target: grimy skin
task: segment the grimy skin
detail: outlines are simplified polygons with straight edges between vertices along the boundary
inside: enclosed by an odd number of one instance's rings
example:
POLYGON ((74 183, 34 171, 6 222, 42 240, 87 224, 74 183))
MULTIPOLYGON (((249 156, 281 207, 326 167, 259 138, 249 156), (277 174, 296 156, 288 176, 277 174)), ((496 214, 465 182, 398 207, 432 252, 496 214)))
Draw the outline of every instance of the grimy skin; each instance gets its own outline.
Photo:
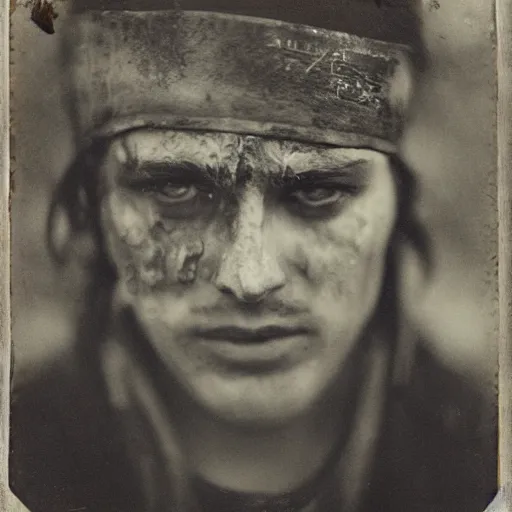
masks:
POLYGON ((380 291, 386 250, 396 217, 396 188, 386 155, 370 150, 339 148, 223 133, 205 133, 143 130, 131 132, 113 141, 102 169, 105 192, 102 203, 102 222, 111 259, 118 271, 121 296, 133 308, 151 343, 173 376, 202 407, 229 421, 257 421, 263 424, 285 421, 311 409, 340 376, 359 336, 371 316, 380 291), (288 346, 270 346, 256 356, 257 370, 244 366, 243 355, 227 346, 204 343, 194 335, 196 328, 227 325, 255 328, 267 325, 300 325, 309 333, 288 346))

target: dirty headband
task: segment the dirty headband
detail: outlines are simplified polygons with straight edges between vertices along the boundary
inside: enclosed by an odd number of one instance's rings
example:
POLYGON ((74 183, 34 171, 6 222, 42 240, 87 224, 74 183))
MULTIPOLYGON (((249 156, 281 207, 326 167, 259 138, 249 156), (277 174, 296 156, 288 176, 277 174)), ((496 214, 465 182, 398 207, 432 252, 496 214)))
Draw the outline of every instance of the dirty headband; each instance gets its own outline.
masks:
POLYGON ((166 10, 162 11, 93 11, 74 15, 69 27, 66 68, 69 72, 78 144, 83 146, 98 138, 113 136, 129 130, 143 127, 231 132, 353 147, 365 147, 393 154, 402 131, 406 107, 409 101, 411 76, 407 47, 322 29, 265 19, 207 12, 166 10))

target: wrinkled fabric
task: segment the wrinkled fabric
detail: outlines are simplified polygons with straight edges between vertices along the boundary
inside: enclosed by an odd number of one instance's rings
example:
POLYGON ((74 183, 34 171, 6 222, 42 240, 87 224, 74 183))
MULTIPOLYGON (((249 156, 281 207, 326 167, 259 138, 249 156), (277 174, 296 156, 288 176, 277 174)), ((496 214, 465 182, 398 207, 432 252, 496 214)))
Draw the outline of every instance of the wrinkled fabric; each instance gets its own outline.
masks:
POLYGON ((349 34, 271 20, 215 13, 168 10, 151 12, 115 11, 91 12, 74 16, 69 25, 66 63, 72 92, 70 96, 78 144, 82 146, 97 137, 111 136, 130 129, 148 127, 222 131, 275 137, 353 147, 367 147, 386 152, 394 152, 402 131, 406 107, 409 101, 411 74, 407 46, 357 37, 349 34))

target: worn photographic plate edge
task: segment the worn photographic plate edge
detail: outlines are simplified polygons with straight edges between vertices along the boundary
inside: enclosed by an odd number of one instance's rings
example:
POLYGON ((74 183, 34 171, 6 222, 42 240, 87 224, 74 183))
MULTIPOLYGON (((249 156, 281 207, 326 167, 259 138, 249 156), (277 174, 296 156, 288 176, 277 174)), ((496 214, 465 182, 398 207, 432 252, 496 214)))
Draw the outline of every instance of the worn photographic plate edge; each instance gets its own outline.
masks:
MULTIPOLYGON (((497 117, 496 122, 498 202, 498 226, 499 246, 498 250, 499 300, 499 414, 500 419, 499 458, 499 494, 486 512, 512 512, 512 0, 495 0, 497 59, 497 117)), ((9 401, 11 355, 10 302, 10 163, 10 113, 9 102, 10 94, 9 55, 10 45, 9 20, 11 4, 10 0, 0 0, 0 363, 0 512, 22 512, 27 510, 9 490, 8 477, 9 401)))

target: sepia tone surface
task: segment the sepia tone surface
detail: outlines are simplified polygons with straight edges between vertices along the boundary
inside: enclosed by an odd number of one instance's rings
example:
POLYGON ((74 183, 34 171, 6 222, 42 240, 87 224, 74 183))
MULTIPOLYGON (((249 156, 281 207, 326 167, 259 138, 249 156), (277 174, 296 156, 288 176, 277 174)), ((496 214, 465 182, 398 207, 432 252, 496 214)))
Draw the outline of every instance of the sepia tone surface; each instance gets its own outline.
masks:
POLYGON ((512 18, 512 1, 498 1, 496 7, 497 18, 498 54, 497 66, 498 86, 498 121, 497 125, 498 143, 499 222, 500 244, 499 260, 500 270, 499 278, 500 292, 500 373, 499 378, 500 408, 499 481, 502 488, 501 496, 496 498, 496 510, 512 510, 512 393, 512 318, 510 294, 512 273, 510 268, 512 245, 511 209, 512 205, 510 193, 512 173, 512 18))
MULTIPOLYGON (((496 308, 497 290, 495 253, 497 248, 495 212, 497 196, 494 175, 481 169, 494 169, 496 156, 493 126, 495 81, 493 64, 492 9, 466 2, 462 14, 453 7, 431 4, 424 11, 435 66, 424 84, 424 99, 416 114, 416 121, 407 141, 407 153, 422 177, 423 189, 422 210, 435 242, 436 269, 425 296, 411 301, 413 313, 438 353, 453 367, 478 382, 492 397, 495 382, 497 350, 489 340, 495 337, 498 329, 496 308), (453 25, 459 23, 455 42, 453 25)), ((71 143, 60 103, 60 91, 55 78, 57 72, 51 65, 54 49, 44 34, 28 22, 25 9, 21 8, 14 13, 14 33, 21 45, 15 45, 16 97, 23 98, 23 108, 14 100, 19 128, 15 130, 15 148, 31 147, 30 151, 17 151, 13 216, 18 219, 13 230, 13 334, 16 362, 15 379, 22 379, 47 361, 72 338, 70 318, 81 298, 74 293, 80 271, 54 271, 41 250, 48 196, 58 174, 70 157, 71 143), (42 48, 49 58, 45 60, 28 50, 35 47, 42 48), (32 92, 42 87, 48 92, 44 102, 32 92), (48 116, 55 121, 48 131, 48 116)))
POLYGON ((10 273, 9 268, 9 196, 9 86, 8 81, 9 73, 8 44, 9 36, 8 7, 6 2, 1 2, 0 7, 0 183, 0 252, 0 291, 1 295, 0 304, 0 441, 0 510, 7 510, 7 500, 9 495, 8 484, 8 447, 9 425, 9 387, 10 365, 9 357, 10 353, 9 290, 10 273))
MULTIPOLYGON (((433 65, 423 85, 415 121, 406 141, 406 153, 420 175, 422 183, 422 210, 435 242, 436 266, 431 282, 418 300, 411 301, 422 327, 439 352, 455 365, 492 384, 496 369, 497 351, 489 355, 488 336, 496 332, 495 302, 497 298, 496 261, 492 260, 497 246, 495 210, 496 206, 496 183, 492 173, 482 172, 495 166, 494 97, 495 90, 493 16, 493 7, 473 0, 461 6, 425 4, 425 28, 433 65)), ((16 85, 13 101, 15 147, 31 147, 31 151, 17 151, 14 181, 13 215, 21 220, 13 227, 13 302, 21 305, 13 308, 13 333, 20 372, 30 370, 70 340, 69 316, 73 308, 74 276, 62 280, 62 269, 55 270, 42 247, 49 196, 56 181, 71 158, 72 144, 69 125, 63 105, 56 59, 59 33, 49 37, 29 20, 27 8, 20 7, 13 15, 13 79, 16 85), (44 338, 35 345, 29 332, 43 333, 44 338), (41 87, 47 92, 42 103, 33 92, 41 87), (45 129, 50 119, 52 130, 45 129)), ((59 16, 56 26, 65 23, 65 5, 56 3, 59 16)))

